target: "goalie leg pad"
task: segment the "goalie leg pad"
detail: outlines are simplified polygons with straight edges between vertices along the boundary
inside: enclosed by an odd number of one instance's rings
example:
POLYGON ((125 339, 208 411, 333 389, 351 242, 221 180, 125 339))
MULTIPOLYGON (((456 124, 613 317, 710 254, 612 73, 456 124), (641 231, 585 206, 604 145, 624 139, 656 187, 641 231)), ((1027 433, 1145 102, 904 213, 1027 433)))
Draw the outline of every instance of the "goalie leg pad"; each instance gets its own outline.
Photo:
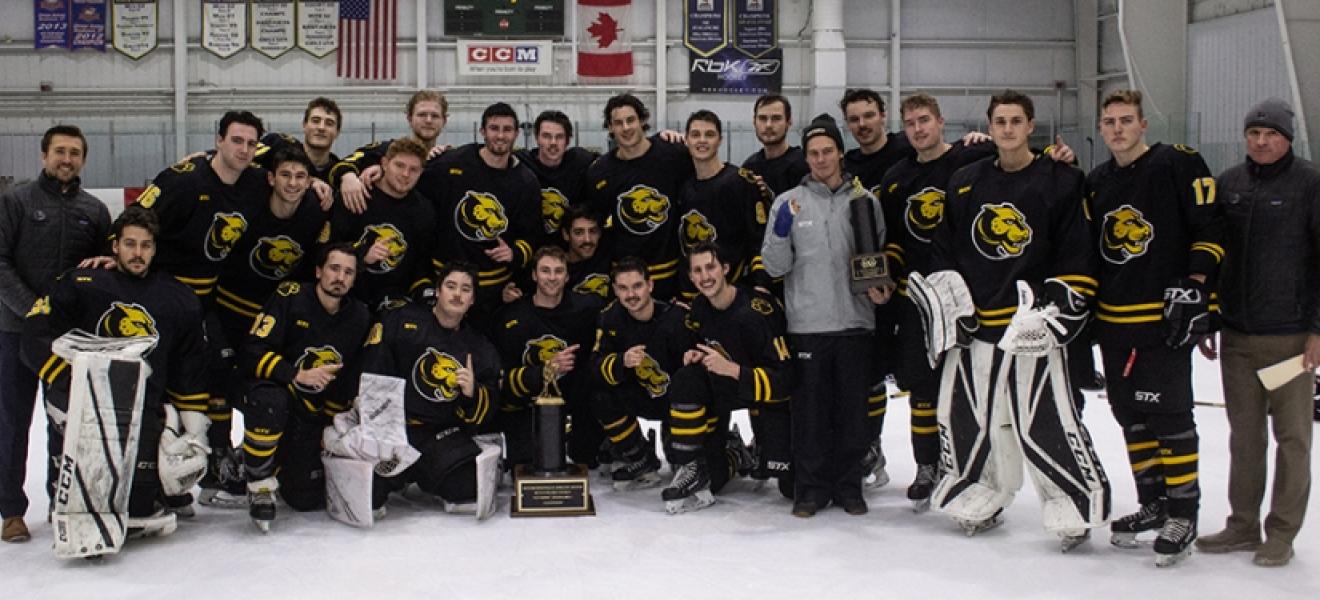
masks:
POLYGON ((374 463, 362 460, 323 453, 322 458, 325 470, 326 506, 327 513, 334 519, 354 527, 369 528, 374 524, 373 508, 384 505, 383 497, 377 505, 375 494, 382 478, 374 475, 374 463))

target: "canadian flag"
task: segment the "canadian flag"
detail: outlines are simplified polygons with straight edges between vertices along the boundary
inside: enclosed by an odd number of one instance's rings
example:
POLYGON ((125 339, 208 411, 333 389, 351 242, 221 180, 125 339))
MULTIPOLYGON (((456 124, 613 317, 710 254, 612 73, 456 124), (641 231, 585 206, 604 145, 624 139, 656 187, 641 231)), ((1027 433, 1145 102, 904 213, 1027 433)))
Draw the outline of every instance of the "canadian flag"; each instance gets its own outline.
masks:
POLYGON ((578 0, 577 14, 578 30, 578 75, 584 77, 625 77, 633 74, 633 60, 631 46, 631 0, 578 0))

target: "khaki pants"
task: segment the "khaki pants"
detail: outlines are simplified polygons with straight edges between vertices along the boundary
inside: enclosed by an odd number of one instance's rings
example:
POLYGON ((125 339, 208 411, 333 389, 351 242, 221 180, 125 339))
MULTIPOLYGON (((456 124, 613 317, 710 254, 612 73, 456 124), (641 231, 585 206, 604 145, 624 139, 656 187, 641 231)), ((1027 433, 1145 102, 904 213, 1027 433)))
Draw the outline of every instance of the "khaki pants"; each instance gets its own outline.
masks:
POLYGON ((1228 528, 1246 532, 1259 531, 1261 505, 1264 497, 1267 469, 1267 414, 1277 448, 1270 511, 1264 522, 1266 538, 1291 544, 1302 525, 1310 493, 1313 401, 1313 377, 1298 377, 1273 392, 1263 389, 1255 371, 1296 355, 1304 350, 1307 334, 1283 335, 1251 335, 1226 329, 1222 333, 1222 379, 1230 431, 1229 497, 1231 513, 1227 520, 1228 528))

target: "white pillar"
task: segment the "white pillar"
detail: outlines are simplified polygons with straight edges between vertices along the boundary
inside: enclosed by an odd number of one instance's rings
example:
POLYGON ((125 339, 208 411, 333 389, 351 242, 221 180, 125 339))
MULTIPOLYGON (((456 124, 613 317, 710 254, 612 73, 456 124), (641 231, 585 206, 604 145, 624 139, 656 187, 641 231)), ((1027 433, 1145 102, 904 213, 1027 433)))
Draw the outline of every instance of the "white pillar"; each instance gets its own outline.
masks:
POLYGON ((168 160, 174 160, 187 154, 187 104, 188 86, 187 75, 187 21, 186 8, 189 2, 176 0, 173 4, 173 28, 174 36, 173 59, 175 142, 175 155, 168 160))
POLYGON ((416 17, 415 21, 416 29, 416 89, 425 89, 428 84, 428 47, 427 16, 426 9, 428 0, 416 0, 416 17))
POLYGON ((813 76, 810 97, 810 111, 799 118, 799 123, 808 123, 817 113, 832 112, 833 106, 842 95, 847 83, 846 60, 846 50, 843 33, 843 0, 814 0, 812 19, 813 76))
POLYGON ((889 99, 887 115, 889 131, 903 131, 900 106, 901 60, 901 0, 890 0, 891 12, 890 61, 890 70, 889 74, 890 84, 889 99))
POLYGON ((664 0, 655 0, 655 16, 656 24, 655 47, 655 78, 656 100, 651 122, 653 129, 659 130, 667 127, 667 12, 666 7, 668 3, 664 0))

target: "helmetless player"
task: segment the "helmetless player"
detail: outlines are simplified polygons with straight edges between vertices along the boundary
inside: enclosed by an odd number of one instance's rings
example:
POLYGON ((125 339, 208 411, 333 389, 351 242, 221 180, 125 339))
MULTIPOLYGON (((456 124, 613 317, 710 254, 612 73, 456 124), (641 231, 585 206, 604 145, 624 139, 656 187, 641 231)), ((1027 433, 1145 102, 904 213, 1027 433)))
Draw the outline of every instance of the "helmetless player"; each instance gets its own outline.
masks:
MULTIPOLYGON (((76 328, 101 337, 158 336, 157 343, 144 357, 151 368, 144 400, 138 442, 139 446, 129 501, 128 535, 167 535, 176 529, 175 515, 157 502, 161 492, 161 479, 156 458, 163 428, 164 405, 168 403, 178 410, 187 437, 204 446, 208 424, 205 367, 205 353, 199 301, 189 288, 152 267, 158 247, 155 242, 159 226, 154 214, 142 207, 130 206, 114 221, 111 230, 115 269, 75 269, 64 274, 47 295, 36 302, 26 319, 23 354, 25 362, 39 375, 52 421, 63 424, 69 400, 71 372, 70 364, 50 351, 54 339, 76 328)), ((57 438, 51 448, 62 448, 63 440, 57 438)))
MULTIPOLYGON (((1106 523, 1109 513, 1109 486, 1067 385, 1067 357, 1063 348, 1086 319, 1089 300, 1095 294, 1095 256, 1082 203, 1082 172, 1032 152, 1027 141, 1034 128, 1034 106, 1029 97, 1008 89, 992 97, 987 113, 998 156, 960 169, 948 182, 953 197, 945 204, 945 218, 935 232, 931 280, 945 269, 954 269, 966 285, 958 295, 968 295, 976 317, 966 347, 953 347, 945 358, 937 414, 941 431, 941 462, 944 473, 933 494, 931 504, 951 515, 970 536, 1002 523, 1001 514, 1021 484, 1021 464, 1024 458, 1042 502, 1045 528, 1061 537, 1064 552, 1089 539, 1089 529, 1106 523)), ((937 317, 927 327, 933 330, 946 325, 937 317)), ((913 275, 910 290, 922 281, 913 275)))
MULTIPOLYGON (((369 188, 381 174, 378 168, 394 139, 371 143, 358 149, 330 168, 328 181, 341 195, 344 200, 351 203, 363 202, 369 195, 369 188)), ((432 90, 420 90, 412 95, 406 105, 405 114, 410 130, 410 136, 420 142, 425 150, 424 161, 440 153, 443 149, 436 146, 437 139, 442 132, 448 117, 448 100, 442 93, 432 90)))
POLYGON ((556 110, 545 110, 536 117, 533 130, 537 147, 532 149, 520 149, 515 152, 515 157, 535 173, 540 185, 541 197, 541 216, 544 234, 536 246, 557 242, 562 224, 568 208, 584 204, 586 170, 595 159, 597 154, 580 147, 569 145, 573 137, 573 126, 571 121, 563 112, 556 110))
POLYGON ((1108 399, 1117 422, 1122 426, 1141 509, 1112 522, 1113 544, 1134 549, 1138 532, 1159 530, 1154 546, 1159 566, 1172 564, 1188 554, 1196 535, 1200 492, 1198 480, 1198 436, 1193 414, 1191 351, 1201 335, 1212 331, 1211 314, 1218 309, 1209 292, 1223 256, 1222 225, 1215 202, 1215 181, 1200 154, 1184 145, 1146 144, 1141 91, 1119 90, 1104 98, 1099 129, 1113 157, 1095 169, 1087 179, 1087 205, 1095 228, 1100 260, 1096 331, 1101 346, 1108 399))
POLYGON ((312 165, 310 174, 316 179, 328 182, 330 170, 341 159, 330 150, 339 136, 343 123, 342 114, 337 104, 329 98, 317 97, 309 102, 304 112, 302 123, 303 139, 300 141, 290 135, 272 132, 263 136, 256 152, 254 162, 269 170, 273 170, 276 165, 271 160, 277 151, 283 148, 299 148, 307 155, 312 165))
POLYGON ((763 178, 772 195, 777 195, 797 186, 810 171, 802 147, 790 145, 787 140, 788 132, 793 128, 792 108, 787 98, 777 94, 767 94, 757 98, 753 106, 753 122, 757 139, 762 144, 762 148, 745 159, 742 166, 763 178))
POLYGON ((236 398, 244 414, 243 459, 252 520, 265 532, 276 515, 275 492, 295 511, 317 510, 325 506, 325 477, 320 456, 322 431, 334 415, 350 408, 357 390, 356 360, 372 321, 365 304, 348 296, 356 277, 359 262, 351 243, 327 244, 321 251, 313 283, 284 282, 255 317, 240 356, 238 369, 244 392, 236 398))

